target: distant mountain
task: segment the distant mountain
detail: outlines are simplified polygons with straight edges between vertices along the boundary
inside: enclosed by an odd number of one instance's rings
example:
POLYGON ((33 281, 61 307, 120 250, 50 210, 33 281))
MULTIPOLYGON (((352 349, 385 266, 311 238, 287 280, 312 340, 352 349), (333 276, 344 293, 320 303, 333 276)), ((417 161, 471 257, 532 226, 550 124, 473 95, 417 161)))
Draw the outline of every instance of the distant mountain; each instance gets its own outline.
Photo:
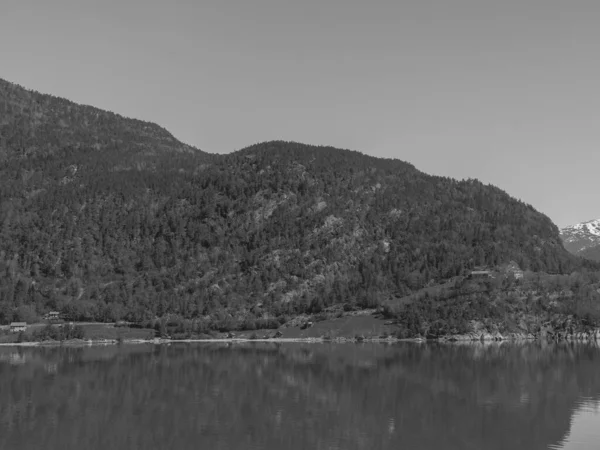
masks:
POLYGON ((211 329, 276 325, 299 314, 318 312, 335 305, 348 309, 375 307, 465 274, 475 267, 496 267, 513 261, 524 270, 568 274, 586 264, 563 249, 557 226, 546 216, 495 187, 473 180, 458 180, 428 175, 403 161, 370 157, 359 152, 280 141, 260 143, 227 155, 210 155, 181 143, 159 126, 30 91, 0 80, 0 322, 31 320, 53 309, 75 319, 109 321, 123 319, 137 322, 172 317, 200 320, 211 329))
POLYGON ((560 233, 565 249, 575 255, 591 260, 600 261, 600 219, 581 223, 563 228, 560 233))

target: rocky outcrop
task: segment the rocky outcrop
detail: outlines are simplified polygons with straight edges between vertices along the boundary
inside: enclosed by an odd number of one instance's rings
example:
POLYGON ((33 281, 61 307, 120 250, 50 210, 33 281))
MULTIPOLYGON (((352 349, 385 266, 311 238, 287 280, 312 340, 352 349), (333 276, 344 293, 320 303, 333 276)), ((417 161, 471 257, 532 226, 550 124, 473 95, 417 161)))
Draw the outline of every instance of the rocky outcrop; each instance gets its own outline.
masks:
POLYGON ((438 338, 437 340, 443 342, 472 341, 472 342, 479 341, 509 341, 532 340, 561 341, 596 341, 600 342, 600 328, 585 330, 558 330, 546 326, 536 333, 510 333, 502 334, 498 332, 494 333, 474 333, 450 335, 438 338))

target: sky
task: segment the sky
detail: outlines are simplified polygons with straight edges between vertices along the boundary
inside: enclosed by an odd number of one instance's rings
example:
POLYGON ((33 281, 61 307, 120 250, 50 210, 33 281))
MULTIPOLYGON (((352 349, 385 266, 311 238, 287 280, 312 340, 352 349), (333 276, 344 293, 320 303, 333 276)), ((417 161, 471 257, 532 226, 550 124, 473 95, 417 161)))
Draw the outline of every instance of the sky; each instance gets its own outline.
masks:
POLYGON ((35 90, 162 125, 182 141, 211 153, 227 153, 258 142, 277 139, 358 150, 369 155, 406 160, 424 172, 457 178, 475 178, 497 186, 549 216, 560 227, 600 217, 600 205, 597 201, 600 133, 600 2, 596 0, 300 0, 117 0, 0 0, 0 77, 35 90))

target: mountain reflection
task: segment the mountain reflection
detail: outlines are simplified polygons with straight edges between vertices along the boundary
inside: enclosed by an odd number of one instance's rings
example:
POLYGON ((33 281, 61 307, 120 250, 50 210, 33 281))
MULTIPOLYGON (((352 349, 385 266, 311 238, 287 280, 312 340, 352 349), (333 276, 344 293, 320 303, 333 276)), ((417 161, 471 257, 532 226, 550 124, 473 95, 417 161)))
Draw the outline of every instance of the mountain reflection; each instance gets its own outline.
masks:
POLYGON ((571 419, 582 407, 582 399, 597 405, 600 397, 599 348, 585 345, 470 345, 360 344, 254 344, 187 344, 164 346, 141 345, 80 348, 0 348, 0 448, 39 449, 162 449, 167 448, 256 449, 528 449, 565 448, 576 429, 571 427, 571 419))

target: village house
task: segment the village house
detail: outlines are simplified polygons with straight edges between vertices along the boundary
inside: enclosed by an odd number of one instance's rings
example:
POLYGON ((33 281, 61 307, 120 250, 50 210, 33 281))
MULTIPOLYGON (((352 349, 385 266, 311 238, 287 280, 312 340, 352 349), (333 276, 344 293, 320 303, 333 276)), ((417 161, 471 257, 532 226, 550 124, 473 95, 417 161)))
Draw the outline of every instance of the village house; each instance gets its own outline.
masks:
POLYGON ((521 270, 517 263, 513 261, 511 261, 507 266, 505 271, 506 271, 507 276, 508 275, 512 274, 513 275, 515 279, 522 279, 524 275, 524 274, 523 270, 521 270))
POLYGON ((44 316, 44 318, 45 320, 54 321, 60 320, 60 313, 56 311, 52 311, 48 313, 44 316))
POLYGON ((24 322, 12 322, 10 325, 10 331, 13 332, 18 332, 25 331, 27 327, 27 324, 24 322))
POLYGON ((474 279, 482 279, 493 278, 491 271, 487 270, 475 270, 470 272, 469 278, 474 279))

